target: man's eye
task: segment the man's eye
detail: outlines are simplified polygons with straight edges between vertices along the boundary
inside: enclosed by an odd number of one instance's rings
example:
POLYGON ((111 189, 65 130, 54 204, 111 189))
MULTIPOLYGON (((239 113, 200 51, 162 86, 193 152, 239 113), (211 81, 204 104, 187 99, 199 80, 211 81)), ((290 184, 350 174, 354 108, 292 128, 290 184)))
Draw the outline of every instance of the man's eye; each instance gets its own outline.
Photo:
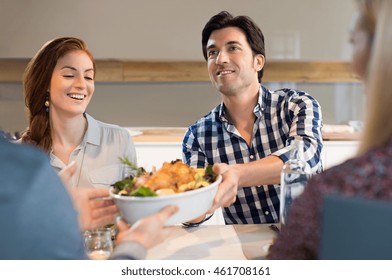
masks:
POLYGON ((217 56, 218 52, 217 50, 210 50, 208 53, 208 57, 213 57, 217 56))
POLYGON ((228 49, 231 51, 235 51, 239 49, 237 46, 232 46, 228 49))

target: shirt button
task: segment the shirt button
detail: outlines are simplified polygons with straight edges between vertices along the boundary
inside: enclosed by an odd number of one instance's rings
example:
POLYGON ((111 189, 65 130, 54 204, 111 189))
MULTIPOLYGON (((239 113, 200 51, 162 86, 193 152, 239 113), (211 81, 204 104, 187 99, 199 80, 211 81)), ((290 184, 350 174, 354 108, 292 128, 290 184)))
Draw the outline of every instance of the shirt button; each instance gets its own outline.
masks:
POLYGON ((266 210, 265 215, 269 215, 269 211, 267 211, 266 210))
POLYGON ((250 155, 250 159, 254 159, 254 156, 252 155, 250 155))

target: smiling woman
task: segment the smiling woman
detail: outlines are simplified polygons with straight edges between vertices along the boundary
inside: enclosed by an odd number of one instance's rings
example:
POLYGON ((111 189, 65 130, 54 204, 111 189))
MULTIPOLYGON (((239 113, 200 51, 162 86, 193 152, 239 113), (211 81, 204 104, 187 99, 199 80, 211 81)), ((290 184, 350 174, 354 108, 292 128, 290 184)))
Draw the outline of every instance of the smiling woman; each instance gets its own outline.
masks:
POLYGON ((136 165, 136 152, 131 138, 127 130, 114 125, 99 122, 85 112, 90 102, 94 92, 95 66, 94 58, 83 41, 79 39, 70 37, 64 37, 50 41, 44 45, 27 65, 23 82, 24 87, 25 101, 28 111, 29 125, 22 137, 22 142, 36 145, 50 154, 51 164, 58 172, 75 160, 78 168, 73 177, 73 185, 80 187, 107 187, 122 177, 122 165, 118 158, 126 156, 136 165))

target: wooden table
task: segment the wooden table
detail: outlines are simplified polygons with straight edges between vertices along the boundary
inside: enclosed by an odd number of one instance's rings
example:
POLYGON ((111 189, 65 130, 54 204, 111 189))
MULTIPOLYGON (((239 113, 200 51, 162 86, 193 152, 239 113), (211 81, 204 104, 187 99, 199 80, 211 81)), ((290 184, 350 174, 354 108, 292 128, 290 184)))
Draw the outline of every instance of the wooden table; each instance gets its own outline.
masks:
POLYGON ((225 260, 263 259, 266 255, 276 233, 272 230, 268 224, 250 225, 207 225, 194 228, 185 228, 181 226, 173 226, 173 230, 168 238, 161 244, 149 250, 146 259, 157 260, 202 260, 206 259, 225 260))

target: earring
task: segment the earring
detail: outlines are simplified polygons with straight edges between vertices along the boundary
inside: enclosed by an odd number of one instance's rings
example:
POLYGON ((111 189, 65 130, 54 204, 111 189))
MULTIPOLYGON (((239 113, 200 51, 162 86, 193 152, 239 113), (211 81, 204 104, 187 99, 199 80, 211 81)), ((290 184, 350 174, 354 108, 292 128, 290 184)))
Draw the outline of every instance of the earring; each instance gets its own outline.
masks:
POLYGON ((49 111, 49 107, 50 103, 49 100, 49 95, 47 92, 46 99, 46 100, 44 104, 46 108, 45 109, 48 114, 49 111))

